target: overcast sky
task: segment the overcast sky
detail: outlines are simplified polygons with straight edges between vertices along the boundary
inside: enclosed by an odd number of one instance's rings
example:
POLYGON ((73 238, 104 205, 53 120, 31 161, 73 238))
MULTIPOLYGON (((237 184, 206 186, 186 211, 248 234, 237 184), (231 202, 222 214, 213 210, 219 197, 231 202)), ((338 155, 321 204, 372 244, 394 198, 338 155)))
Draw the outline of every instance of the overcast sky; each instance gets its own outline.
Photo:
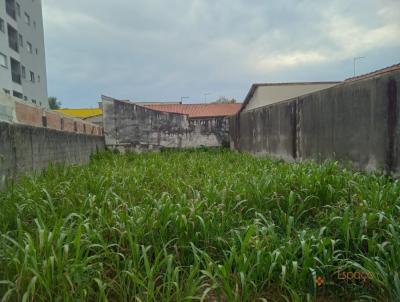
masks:
POLYGON ((400 62, 400 0, 331 0, 327 1, 305 0, 144 0, 42 0, 43 6, 49 95, 58 97, 65 107, 95 107, 102 94, 124 99, 155 101, 180 100, 180 96, 190 96, 189 102, 204 102, 204 93, 211 93, 209 100, 224 96, 242 101, 253 82, 315 81, 342 80, 353 75, 353 56, 363 56, 367 58, 358 63, 357 72, 364 73, 400 62))

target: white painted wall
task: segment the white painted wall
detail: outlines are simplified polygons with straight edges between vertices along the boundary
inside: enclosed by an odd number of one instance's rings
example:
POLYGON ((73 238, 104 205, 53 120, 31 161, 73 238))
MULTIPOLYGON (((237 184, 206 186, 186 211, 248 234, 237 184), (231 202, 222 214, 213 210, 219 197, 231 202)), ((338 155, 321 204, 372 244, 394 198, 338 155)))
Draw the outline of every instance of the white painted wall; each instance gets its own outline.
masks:
POLYGON ((303 95, 317 91, 329 88, 338 84, 339 83, 330 83, 295 83, 275 84, 271 84, 261 85, 257 87, 252 97, 247 105, 243 111, 247 111, 268 105, 282 101, 287 100, 303 95))
POLYGON ((36 100, 38 106, 48 107, 47 79, 45 59, 44 36, 41 0, 16 0, 20 7, 20 15, 15 20, 6 13, 6 0, 0 0, 0 18, 4 20, 5 26, 5 32, 0 32, 0 53, 7 55, 8 66, 4 67, 0 66, 0 90, 9 89, 12 96, 14 91, 21 93, 27 98, 26 103, 32 104, 32 100, 36 100), (22 80, 21 84, 12 82, 11 75, 10 56, 19 62, 26 68, 26 78, 22 80), (7 23, 14 28, 23 36, 23 47, 19 46, 19 51, 17 52, 9 47, 7 28, 7 23), (30 82, 30 71, 34 72, 35 76, 35 82, 30 82), (25 19, 25 12, 30 16, 30 25, 26 24, 25 19), (27 41, 32 45, 32 53, 28 52, 27 41))

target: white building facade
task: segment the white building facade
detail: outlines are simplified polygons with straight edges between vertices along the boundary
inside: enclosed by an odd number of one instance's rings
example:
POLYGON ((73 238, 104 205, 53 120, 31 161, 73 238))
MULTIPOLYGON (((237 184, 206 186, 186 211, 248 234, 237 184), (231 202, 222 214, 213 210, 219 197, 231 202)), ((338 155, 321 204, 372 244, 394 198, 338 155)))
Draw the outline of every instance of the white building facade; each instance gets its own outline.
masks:
POLYGON ((0 92, 15 97, 27 103, 48 108, 47 80, 45 58, 44 35, 41 0, 0 0, 0 92))

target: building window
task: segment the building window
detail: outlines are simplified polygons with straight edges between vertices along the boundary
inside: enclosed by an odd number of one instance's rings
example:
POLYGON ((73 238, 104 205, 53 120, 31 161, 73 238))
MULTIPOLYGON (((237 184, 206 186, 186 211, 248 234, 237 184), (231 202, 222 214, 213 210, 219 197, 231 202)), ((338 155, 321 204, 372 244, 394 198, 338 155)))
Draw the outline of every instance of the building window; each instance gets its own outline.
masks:
POLYGON ((7 27, 8 31, 9 47, 17 52, 19 52, 18 43, 18 34, 17 30, 13 28, 13 27, 8 24, 7 27))
POLYGON ((27 49, 29 53, 32 53, 33 52, 33 48, 31 43, 30 42, 26 42, 27 46, 27 49))
POLYGON ((19 92, 13 90, 13 96, 19 98, 19 99, 23 99, 23 94, 19 92))
POLYGON ((15 6, 16 8, 16 15, 19 17, 21 17, 21 11, 19 3, 16 2, 15 6))
POLYGON ((0 54, 0 64, 1 66, 6 68, 8 67, 7 60, 7 56, 1 53, 0 54))
POLYGON ((33 83, 35 83, 35 76, 34 72, 30 71, 30 81, 33 83))
POLYGON ((21 84, 21 69, 20 62, 12 58, 10 58, 11 66, 12 81, 16 83, 21 84))
POLYGON ((25 66, 21 65, 21 74, 23 79, 26 79, 26 70, 25 66))
POLYGON ((10 96, 10 90, 3 88, 4 93, 9 96, 10 96))
POLYGON ((33 26, 35 30, 36 28, 36 21, 33 21, 33 26))
POLYGON ((39 74, 37 77, 38 79, 38 83, 40 83, 41 79, 39 74))
POLYGON ((4 33, 5 33, 5 24, 3 19, 1 17, 0 20, 0 31, 4 33))
POLYGON ((30 26, 31 21, 30 20, 30 16, 25 12, 24 16, 25 16, 24 20, 25 18, 25 23, 30 26))
POLYGON ((6 0, 6 11, 9 16, 15 20, 16 20, 16 9, 15 0, 6 0))
POLYGON ((35 104, 37 103, 35 99, 32 99, 32 103, 35 104))
POLYGON ((18 38, 19 36, 19 45, 22 49, 23 45, 23 38, 21 34, 19 34, 18 38))

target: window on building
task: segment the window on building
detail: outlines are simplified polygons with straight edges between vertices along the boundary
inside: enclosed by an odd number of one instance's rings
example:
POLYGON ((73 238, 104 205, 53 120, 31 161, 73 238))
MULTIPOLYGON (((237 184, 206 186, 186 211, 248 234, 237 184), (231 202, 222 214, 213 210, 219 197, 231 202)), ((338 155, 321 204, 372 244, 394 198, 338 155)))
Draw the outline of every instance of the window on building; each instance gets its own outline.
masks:
POLYGON ((15 0, 6 0, 6 12, 9 16, 15 20, 16 20, 16 9, 15 0))
POLYGON ((35 30, 36 28, 36 21, 33 21, 33 26, 35 30))
POLYGON ((20 6, 18 2, 17 1, 15 5, 16 11, 16 15, 19 17, 21 17, 21 10, 20 6))
POLYGON ((21 65, 21 75, 23 79, 26 79, 26 70, 25 66, 21 65))
POLYGON ((19 98, 19 99, 23 99, 23 94, 17 91, 13 90, 13 96, 19 98))
POLYGON ((21 84, 21 69, 20 62, 12 58, 10 58, 11 67, 12 81, 16 83, 21 84))
POLYGON ((41 80, 40 75, 39 74, 37 77, 38 79, 39 84, 41 80))
POLYGON ((0 64, 1 66, 6 68, 8 67, 7 60, 7 56, 1 53, 0 54, 0 64))
POLYGON ((6 95, 10 95, 10 90, 8 89, 3 88, 3 90, 6 95))
POLYGON ((17 30, 12 27, 12 26, 8 24, 7 26, 8 32, 9 47, 17 52, 19 52, 18 43, 18 34, 17 30))
POLYGON ((37 103, 35 99, 32 99, 32 103, 36 104, 37 103))
POLYGON ((19 45, 22 49, 23 45, 23 38, 21 34, 19 34, 18 38, 19 36, 19 45))
POLYGON ((31 24, 30 16, 25 12, 24 16, 25 18, 24 19, 26 24, 29 25, 31 24))
POLYGON ((5 24, 3 19, 1 17, 0 20, 0 31, 4 33, 5 33, 5 24))
POLYGON ((33 52, 33 48, 31 43, 30 42, 26 42, 27 46, 27 49, 29 53, 32 53, 33 52))
POLYGON ((30 80, 33 84, 35 81, 35 76, 34 72, 30 71, 30 80))

